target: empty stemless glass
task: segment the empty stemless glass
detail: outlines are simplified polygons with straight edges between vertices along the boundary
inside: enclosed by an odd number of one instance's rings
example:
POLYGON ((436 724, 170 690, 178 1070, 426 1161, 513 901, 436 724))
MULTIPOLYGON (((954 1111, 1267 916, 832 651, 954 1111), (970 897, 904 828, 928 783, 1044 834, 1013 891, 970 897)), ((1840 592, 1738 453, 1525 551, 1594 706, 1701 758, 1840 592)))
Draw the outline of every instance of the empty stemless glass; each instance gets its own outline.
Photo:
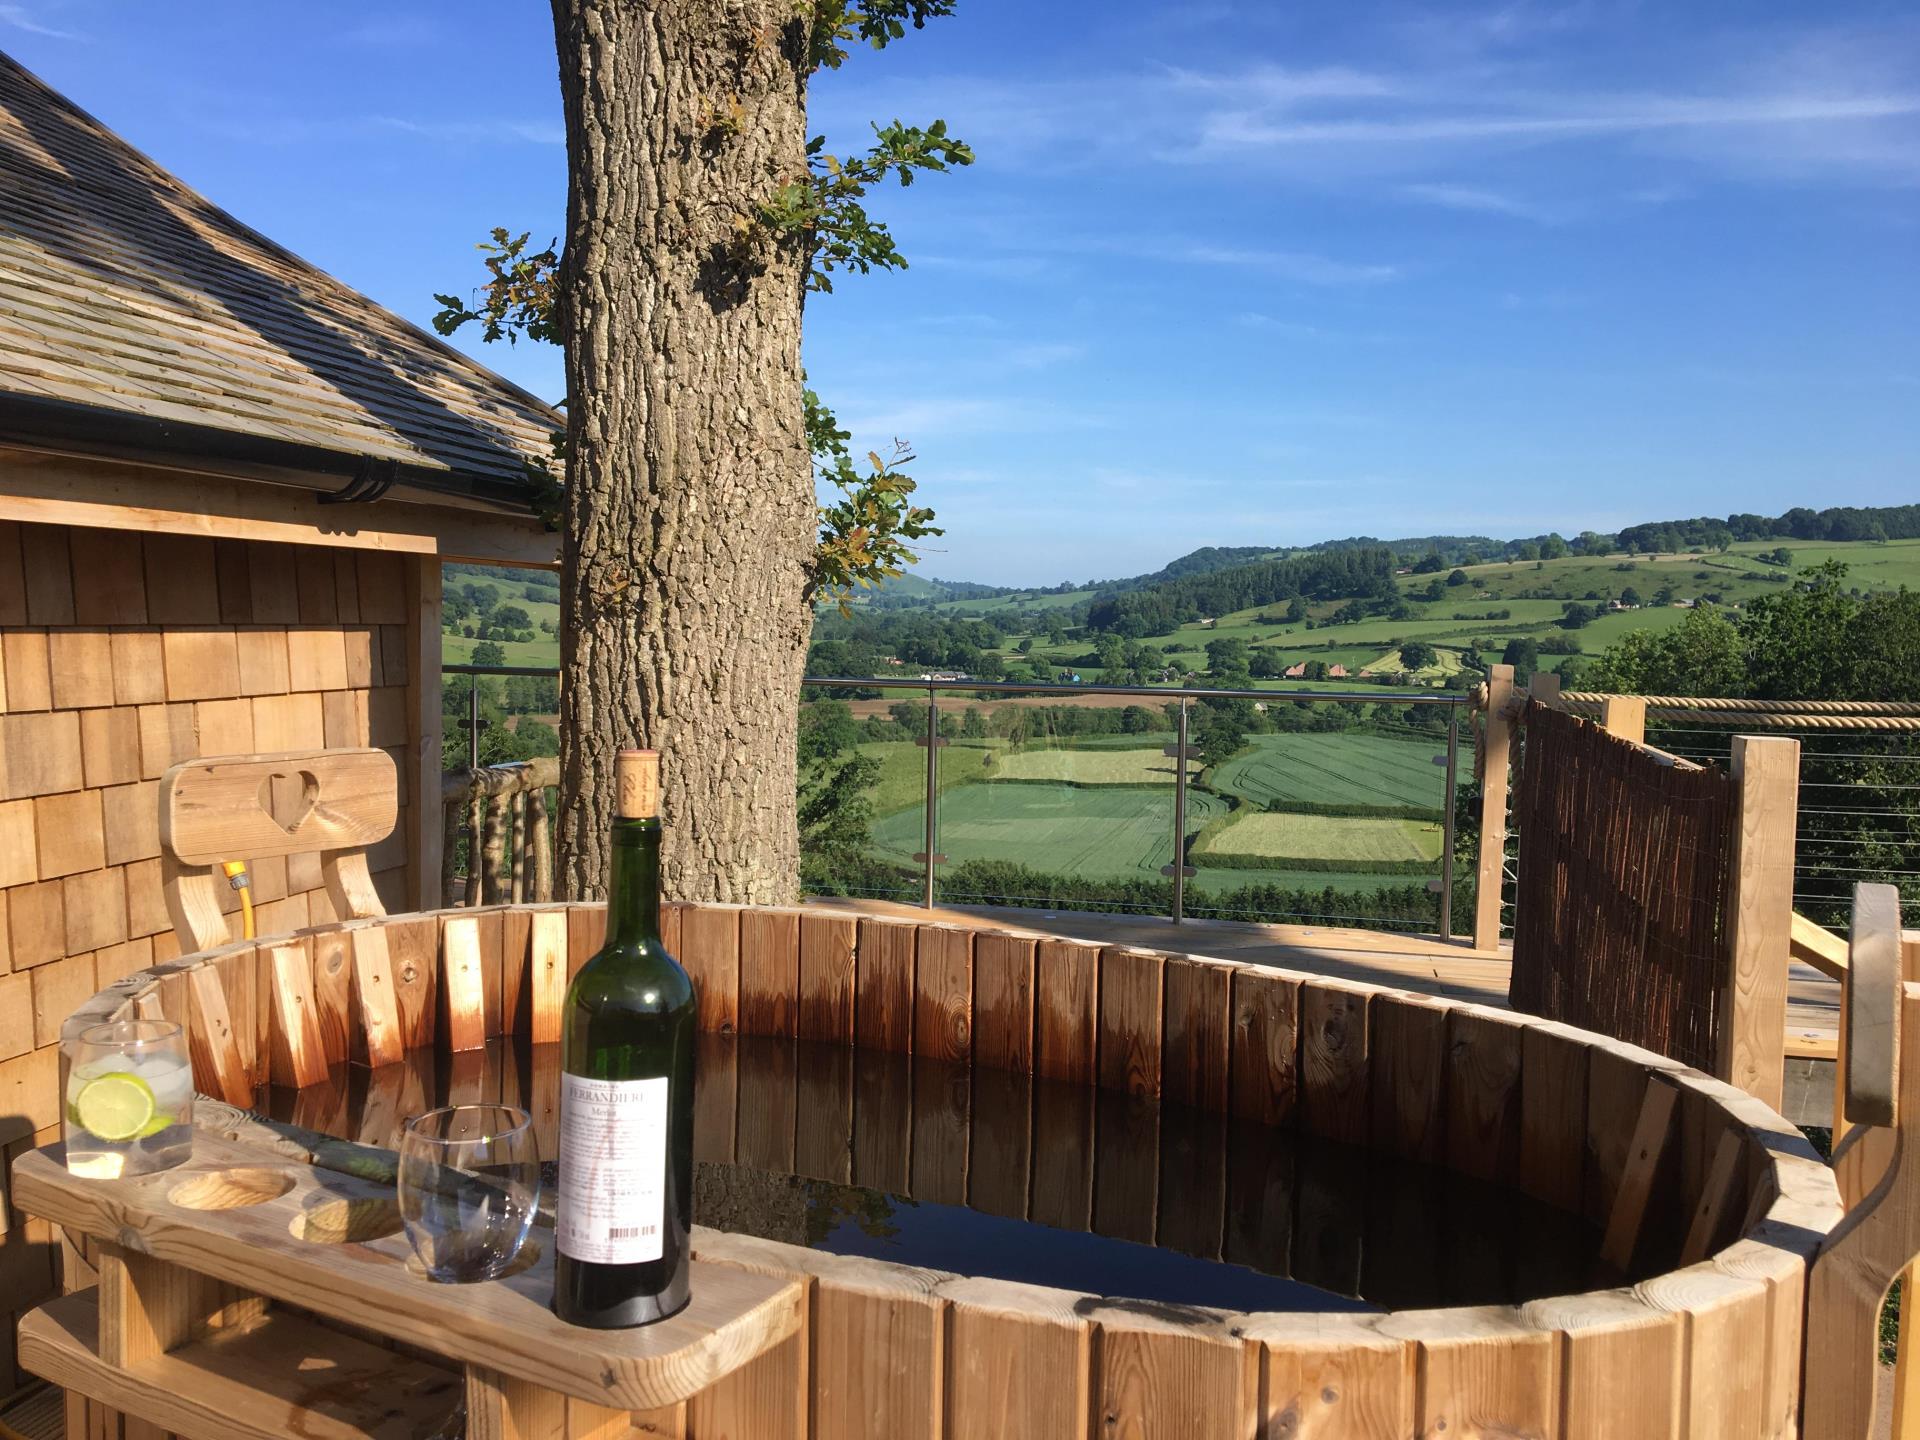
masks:
POLYGON ((116 1180, 181 1165, 191 1157, 193 1083, 187 1042, 179 1023, 153 1020, 123 1020, 90 1026, 69 1044, 69 1069, 64 1116, 67 1166, 72 1174, 116 1180))
POLYGON ((408 1240, 430 1277, 441 1282, 466 1283, 491 1279, 510 1267, 524 1243, 536 1213, 540 1187, 539 1162, 527 1111, 502 1105, 457 1105, 432 1111, 406 1121, 400 1147, 398 1195, 408 1240))

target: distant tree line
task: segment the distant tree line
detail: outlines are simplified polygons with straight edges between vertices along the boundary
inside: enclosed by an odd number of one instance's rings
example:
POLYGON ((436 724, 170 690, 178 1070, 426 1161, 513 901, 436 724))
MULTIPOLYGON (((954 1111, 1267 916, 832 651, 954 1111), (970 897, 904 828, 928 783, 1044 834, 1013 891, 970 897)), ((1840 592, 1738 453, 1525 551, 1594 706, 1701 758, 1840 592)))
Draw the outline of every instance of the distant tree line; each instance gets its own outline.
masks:
POLYGON ((1135 637, 1165 633, 1189 622, 1298 597, 1315 600, 1353 597, 1383 599, 1395 598, 1394 555, 1383 548, 1366 549, 1266 560, 1166 582, 1148 588, 1095 599, 1086 611, 1087 628, 1135 637))

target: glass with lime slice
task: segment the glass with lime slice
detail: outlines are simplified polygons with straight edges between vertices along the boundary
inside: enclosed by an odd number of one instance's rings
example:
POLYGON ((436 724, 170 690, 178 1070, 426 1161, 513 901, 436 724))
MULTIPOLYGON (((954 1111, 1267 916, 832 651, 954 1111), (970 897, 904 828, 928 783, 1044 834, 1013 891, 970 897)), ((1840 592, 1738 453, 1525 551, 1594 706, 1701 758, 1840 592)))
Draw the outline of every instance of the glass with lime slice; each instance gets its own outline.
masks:
POLYGON ((70 1065, 65 1109, 67 1165, 73 1174, 105 1179, 142 1174, 184 1163, 192 1151, 192 1077, 185 1036, 178 1023, 131 1019, 90 1027, 68 1043, 70 1065))

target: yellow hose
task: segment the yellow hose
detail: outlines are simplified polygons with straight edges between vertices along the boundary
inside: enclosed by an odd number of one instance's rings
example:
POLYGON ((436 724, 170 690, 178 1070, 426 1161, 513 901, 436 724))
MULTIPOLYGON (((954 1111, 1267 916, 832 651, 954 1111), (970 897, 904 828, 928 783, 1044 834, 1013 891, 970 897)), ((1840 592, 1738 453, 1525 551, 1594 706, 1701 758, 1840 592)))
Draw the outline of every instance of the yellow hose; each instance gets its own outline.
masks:
POLYGON ((227 878, 231 887, 238 892, 242 911, 243 939, 256 939, 254 913, 250 892, 250 879, 245 861, 221 862, 220 868, 227 878))

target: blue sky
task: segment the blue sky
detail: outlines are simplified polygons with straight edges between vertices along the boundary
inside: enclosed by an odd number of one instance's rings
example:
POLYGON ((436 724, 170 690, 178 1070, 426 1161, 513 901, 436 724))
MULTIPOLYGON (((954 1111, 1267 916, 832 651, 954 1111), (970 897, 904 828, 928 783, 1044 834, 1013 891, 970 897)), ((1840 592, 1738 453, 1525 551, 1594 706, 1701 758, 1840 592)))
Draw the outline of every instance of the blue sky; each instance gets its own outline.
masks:
MULTIPOLYGON (((846 281, 808 306, 805 354, 814 383, 866 446, 909 439, 923 491, 949 529, 921 568, 934 575, 1015 583, 1126 575, 1203 544, 1295 543, 1349 534, 1570 532, 1698 513, 1913 501, 1920 486, 1920 12, 1912 4, 1727 0, 1453 5, 1109 0, 960 0, 958 14, 816 82, 811 117, 835 149, 856 148, 870 120, 946 118, 980 155, 974 167, 878 198, 913 268, 846 281)), ((433 291, 472 284, 474 241, 496 223, 556 235, 564 202, 563 154, 548 9, 540 3, 142 4, 127 0, 15 0, 0 4, 0 46, 246 221, 423 324, 433 291)), ((534 390, 558 396, 558 356, 471 343, 487 362, 534 390)))

